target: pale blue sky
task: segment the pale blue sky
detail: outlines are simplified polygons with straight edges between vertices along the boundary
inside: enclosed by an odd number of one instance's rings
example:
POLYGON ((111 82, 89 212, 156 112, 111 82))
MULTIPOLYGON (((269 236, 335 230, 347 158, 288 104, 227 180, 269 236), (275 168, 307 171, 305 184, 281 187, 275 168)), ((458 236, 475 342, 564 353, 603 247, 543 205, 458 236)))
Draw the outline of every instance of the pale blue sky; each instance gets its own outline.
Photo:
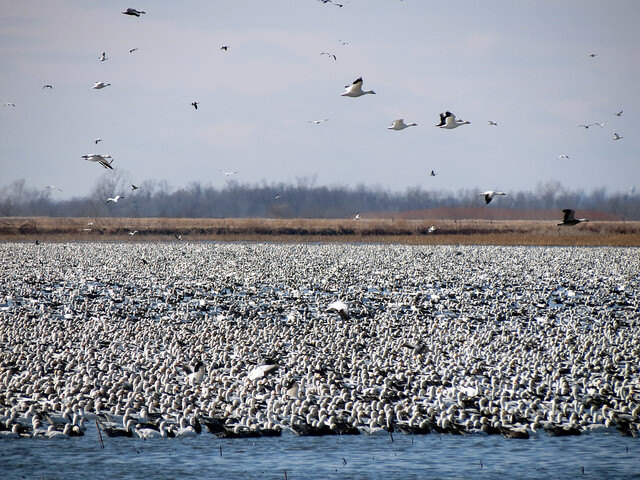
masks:
POLYGON ((640 118, 640 1, 591 1, 585 0, 511 1, 344 0, 342 8, 315 0, 142 1, 32 0, 22 2, 0 1, 0 105, 11 101, 16 107, 0 107, 0 188, 23 177, 31 188, 55 185, 65 190, 51 195, 60 198, 88 194, 102 175, 115 174, 80 158, 87 153, 109 153, 117 171, 132 183, 164 179, 174 190, 195 181, 221 187, 229 178, 242 183, 296 183, 298 178, 314 178, 317 185, 364 185, 400 191, 412 186, 450 191, 469 188, 532 191, 541 182, 557 180, 570 189, 623 191, 640 184, 638 125, 640 118), (345 86, 359 76, 378 94, 355 98, 341 97, 345 86), (451 131, 434 127, 445 109, 472 123, 451 131), (396 117, 419 125, 402 131, 386 130, 396 117), (148 12, 139 18, 120 14, 129 6, 148 12), (90 89, 97 80, 113 84, 102 90, 90 89), (236 170, 240 173, 226 179, 218 170, 236 170), (578 127, 595 122, 605 122, 605 127, 578 127), (330 121, 315 125, 308 121, 326 118, 330 121), (98 61, 103 50, 109 60, 98 61), (625 138, 614 142, 614 132, 625 138), (189 103, 200 102, 197 112, 189 103), (336 54, 336 61, 321 52, 336 54))

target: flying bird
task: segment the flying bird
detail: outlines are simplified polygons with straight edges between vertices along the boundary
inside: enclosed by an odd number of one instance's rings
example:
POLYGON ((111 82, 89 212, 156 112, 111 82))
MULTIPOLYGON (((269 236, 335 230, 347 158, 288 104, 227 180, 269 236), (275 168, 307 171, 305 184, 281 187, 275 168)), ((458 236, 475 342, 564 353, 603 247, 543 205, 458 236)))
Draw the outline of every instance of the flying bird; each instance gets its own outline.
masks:
POLYGON ((108 58, 106 56, 106 52, 103 52, 101 56, 100 55, 99 60, 103 62, 104 61, 108 60, 108 58))
POLYGON ((619 117, 622 116, 623 110, 620 111, 616 113, 614 114, 619 117))
POLYGON ((136 234, 136 233, 139 231, 136 230, 128 232, 128 234, 132 236, 136 234))
POLYGON ((140 11, 133 8, 127 8, 127 10, 121 13, 132 16, 140 17, 141 14, 145 14, 147 12, 143 11, 140 11))
POLYGON ((248 374, 247 379, 251 381, 256 380, 262 378, 280 367, 274 361, 269 359, 264 363, 253 368, 248 374))
POLYGON ((485 202, 487 204, 488 204, 493 200, 494 196, 500 195, 502 196, 507 195, 503 192, 495 191, 484 191, 486 192, 479 193, 478 196, 484 196, 485 202))
POLYGON ((559 159, 569 159, 569 156, 565 154, 561 154, 563 155, 559 155, 558 158, 559 159))
POLYGON ((592 53, 588 55, 592 58, 595 58, 597 55, 597 53, 592 53))
POLYGON ((15 104, 13 103, 5 103, 4 102, 3 107, 9 107, 7 106, 15 107, 15 104))
POLYGON ((434 177, 438 174, 433 170, 431 170, 430 175, 430 176, 434 177))
POLYGON ((397 130, 402 130, 408 127, 413 126, 417 126, 417 124, 415 123, 405 124, 403 119, 396 119, 388 128, 388 129, 397 130))
POLYGON ((582 222, 588 222, 587 218, 577 219, 574 216, 576 212, 572 209, 563 209, 564 216, 563 221, 556 225, 561 226, 572 226, 582 222))
POLYGON ((435 126, 446 129, 453 129, 458 127, 462 125, 470 124, 470 122, 457 119, 455 115, 449 111, 447 111, 443 114, 442 112, 440 115, 440 123, 435 126))
POLYGON ((43 86, 42 89, 48 88, 50 89, 54 88, 51 86, 53 85, 47 84, 43 86))
POLYGON ((113 202, 116 203, 121 199, 126 198, 123 196, 118 195, 114 197, 109 197, 106 202, 107 203, 113 202))
POLYGON ((110 169, 114 169, 111 165, 113 160, 111 156, 107 154, 102 155, 98 154, 89 154, 87 155, 83 155, 82 158, 88 161, 96 162, 101 164, 105 168, 110 169), (112 160, 106 160, 110 158, 112 160))
POLYGON ((58 187, 53 185, 48 185, 50 186, 43 187, 46 189, 63 191, 62 189, 58 187))
POLYGON ((203 380, 206 372, 204 365, 200 360, 193 366, 193 370, 188 366, 184 365, 182 366, 183 370, 187 373, 188 382, 192 385, 200 384, 203 380))
POLYGON ((228 51, 229 47, 228 45, 225 45, 221 46, 220 50, 228 51))
POLYGON ((331 312, 338 313, 343 320, 347 320, 349 317, 349 311, 348 306, 344 301, 337 300, 328 305, 326 312, 331 312))
POLYGON ((238 171, 232 171, 226 172, 218 169, 218 171, 222 173, 225 177, 228 176, 230 176, 239 173, 238 171))
POLYGON ((335 54, 332 54, 328 52, 323 52, 319 55, 328 55, 328 56, 333 58, 335 60, 333 61, 337 60, 337 58, 335 54))
POLYGON ((613 140, 619 140, 623 138, 623 137, 619 135, 616 133, 614 133, 614 137, 613 140))
POLYGON ((325 122, 330 120, 328 119, 320 119, 318 120, 314 120, 308 121, 308 123, 321 124, 319 123, 325 122))
POLYGON ((357 220, 361 219, 360 213, 357 213, 353 219, 353 220, 357 220))
POLYGON ((174 234, 174 237, 179 241, 183 240, 182 239, 182 236, 177 234, 174 234))
POLYGON ((201 102, 193 101, 195 102, 191 102, 191 104, 194 108, 195 109, 197 110, 198 108, 198 104, 201 102))
POLYGON ((375 94, 374 90, 362 90, 363 81, 362 77, 358 77, 351 85, 344 86, 348 89, 340 96, 353 97, 359 97, 368 94, 375 94))
POLYGON ((138 50, 138 48, 133 48, 129 50, 129 53, 132 53, 138 50))
POLYGON ((591 126, 594 124, 590 124, 584 125, 586 124, 580 124, 579 126, 584 128, 587 129, 591 126))
POLYGON ((600 123, 594 122, 593 125, 596 125, 602 128, 605 124, 605 122, 600 123))
POLYGON ((96 138, 95 140, 94 138, 94 143, 97 144, 101 141, 102 141, 102 138, 96 138))
POLYGON ((131 190, 136 190, 140 187, 139 186, 132 184, 131 185, 131 190))
POLYGON ((106 83, 99 81, 100 82, 96 82, 92 88, 93 89, 101 89, 111 85, 110 83, 106 83))
POLYGON ((497 126, 498 124, 499 123, 489 120, 488 121, 488 125, 493 126, 497 126))

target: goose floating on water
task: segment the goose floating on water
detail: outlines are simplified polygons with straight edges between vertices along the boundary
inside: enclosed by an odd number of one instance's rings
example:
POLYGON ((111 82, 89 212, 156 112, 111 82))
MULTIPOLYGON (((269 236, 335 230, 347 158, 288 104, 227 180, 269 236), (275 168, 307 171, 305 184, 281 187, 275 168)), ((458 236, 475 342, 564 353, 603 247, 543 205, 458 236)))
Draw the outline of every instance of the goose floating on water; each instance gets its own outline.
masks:
POLYGON ((470 124, 471 122, 458 119, 456 117, 452 112, 447 111, 443 114, 442 112, 440 115, 440 123, 435 126, 446 129, 453 129, 458 127, 462 125, 470 124))
POLYGON ((502 196, 506 195, 506 193, 497 191, 484 191, 486 192, 479 193, 478 196, 484 196, 484 197, 486 204, 488 204, 493 200, 494 196, 498 195, 502 196))
POLYGON ((351 85, 344 86, 348 89, 340 96, 353 97, 359 97, 368 94, 375 94, 374 90, 362 90, 363 81, 362 77, 358 77, 351 85))
POLYGON ((411 126, 417 126, 417 124, 415 123, 406 124, 403 119, 396 119, 388 128, 388 129, 395 130, 402 130, 411 126))
POLYGON ((563 209, 564 217, 562 222, 556 225, 560 226, 572 226, 582 222, 588 222, 587 218, 577 219, 575 217, 575 211, 572 209, 563 209))

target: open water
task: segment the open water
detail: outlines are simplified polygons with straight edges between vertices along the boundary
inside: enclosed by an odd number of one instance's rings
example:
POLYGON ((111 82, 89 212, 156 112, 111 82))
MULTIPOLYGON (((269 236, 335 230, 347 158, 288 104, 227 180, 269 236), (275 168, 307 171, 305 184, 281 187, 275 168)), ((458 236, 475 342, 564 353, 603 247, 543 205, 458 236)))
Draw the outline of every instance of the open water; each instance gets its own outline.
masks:
POLYGON ((0 440, 0 477, 8 479, 20 478, 55 479, 167 479, 182 478, 257 479, 438 479, 461 478, 500 479, 512 478, 535 479, 595 478, 618 479, 640 478, 640 439, 622 436, 614 430, 582 435, 578 437, 554 437, 541 433, 525 440, 483 435, 460 436, 435 434, 421 435, 394 434, 393 439, 387 434, 347 436, 301 437, 286 433, 282 437, 249 439, 218 439, 209 434, 183 439, 154 439, 104 438, 104 449, 100 448, 94 427, 88 427, 85 436, 60 440, 40 439, 0 440))

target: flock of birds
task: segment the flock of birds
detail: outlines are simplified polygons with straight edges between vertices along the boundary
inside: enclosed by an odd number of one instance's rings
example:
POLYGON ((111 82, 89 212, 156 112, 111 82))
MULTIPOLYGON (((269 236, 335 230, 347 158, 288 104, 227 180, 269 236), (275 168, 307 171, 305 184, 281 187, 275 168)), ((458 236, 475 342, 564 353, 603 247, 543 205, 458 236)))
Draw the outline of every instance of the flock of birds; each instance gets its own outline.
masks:
MULTIPOLYGON (((440 114, 440 120, 435 126, 442 129, 452 130, 471 123, 471 122, 457 118, 454 113, 447 111, 440 114)), ((355 98, 369 95, 375 95, 376 91, 363 88, 363 78, 359 77, 350 84, 345 86, 345 91, 341 96, 355 98)), ((106 169, 113 170, 113 160, 109 154, 100 154, 93 153, 81 156, 85 160, 97 163, 106 169)), ((398 118, 391 123, 388 130, 401 131, 418 125, 414 122, 406 124, 403 118, 398 118)), ((483 197, 487 206, 497 196, 503 196, 507 193, 499 191, 488 190, 477 194, 483 197)), ((133 8, 128 8, 120 13, 128 16, 139 17, 147 12, 133 8)), ((98 80, 91 89, 100 90, 110 86, 112 84, 98 80)), ((587 124, 578 125, 586 130, 593 126, 604 127, 605 122, 594 122, 587 124)), ((227 177, 240 173, 237 171, 228 171, 218 170, 223 176, 227 177)), ((322 3, 341 7, 345 5, 329 0, 318 0, 322 3)), ((309 122, 318 125, 330 119, 326 118, 317 120, 309 120, 309 122)), ((101 62, 108 60, 107 53, 103 51, 99 58, 101 62)), ((195 100, 189 104, 196 110, 198 110, 200 102, 195 100)), ((320 53, 336 60, 338 56, 329 52, 320 53)), ((487 125, 497 127, 499 122, 489 119, 487 125)), ((617 141, 624 137, 615 132, 613 139, 617 141)), ((567 217, 560 225, 572 225, 577 224, 567 221, 567 217)), ((558 155, 558 159, 570 159, 567 154, 558 155)), ((227 52, 230 45, 223 45, 220 49, 227 52)), ((624 110, 619 110, 614 116, 621 117, 624 110)), ((4 106, 16 107, 14 103, 5 103, 4 106)), ((94 141, 96 145, 103 139, 97 137, 94 141)), ((430 176, 434 177, 438 174, 431 169, 430 176)), ((43 88, 53 89, 53 85, 47 84, 43 88)), ((595 59, 597 53, 590 53, 590 57, 595 59)), ((129 52, 134 53, 138 48, 131 48, 129 52)), ((107 203, 116 202, 112 199, 108 199, 107 203)), ((349 42, 340 41, 344 46, 349 42)), ((564 210, 565 216, 567 210, 564 210)))
MULTIPOLYGON (((447 111, 440 114, 440 121, 434 126, 447 130, 452 130, 465 125, 469 125, 471 122, 457 118, 454 113, 447 111)), ((355 98, 369 95, 375 95, 376 91, 363 89, 363 78, 359 77, 350 84, 345 86, 345 91, 341 96, 355 98)), ((81 157, 85 160, 97 163, 106 169, 113 170, 113 160, 109 154, 90 153, 81 157)), ((404 118, 398 118, 392 122, 388 129, 398 131, 417 126, 415 122, 405 123, 404 118)), ((483 197, 487 206, 497 196, 506 195, 506 192, 488 190, 477 194, 483 197)), ((147 12, 133 8, 128 8, 120 13, 128 16, 139 17, 147 12)), ((592 122, 578 125, 586 130, 593 126, 604 127, 606 122, 592 122)), ((98 81, 90 88, 100 90, 112 85, 102 81, 98 81)), ((217 170, 226 177, 240 173, 237 171, 229 171, 217 170)), ((341 7, 344 5, 328 0, 318 0, 323 3, 341 7)), ((309 120, 309 122, 318 125, 329 120, 328 118, 316 120, 309 120)), ((98 58, 102 62, 108 60, 107 53, 103 52, 98 58)), ((336 60, 338 56, 329 52, 320 53, 336 60)), ((499 122, 489 119, 487 125, 497 127, 499 122)), ((194 101, 190 103, 194 109, 198 110, 200 102, 194 101)), ((624 137, 614 132, 613 140, 620 140, 624 137)), ((569 159, 569 154, 558 155, 558 159, 569 159)), ((224 45, 219 48, 224 51, 228 51, 230 45, 224 45)), ((45 84, 42 89, 53 89, 53 85, 45 84)), ((4 107, 15 107, 15 103, 5 103, 4 107)), ((617 118, 622 116, 623 110, 614 113, 617 118)), ((431 169, 430 177, 434 177, 438 174, 431 169)), ((97 137, 94 141, 96 145, 103 139, 97 137)), ((138 48, 131 48, 128 53, 134 53, 138 48)), ((597 53, 590 53, 590 57, 595 59, 597 53)), ((564 221, 561 225, 572 225, 572 223, 564 221)), ((108 199, 107 203, 111 202, 116 200, 108 199)), ((349 43, 341 41, 343 45, 349 43)))
POLYGON ((0 244, 0 255, 6 260, 0 280, 0 439, 99 437, 181 438, 207 432, 226 438, 273 436, 287 432, 299 435, 438 433, 526 438, 537 434, 574 435, 596 431, 640 435, 639 306, 639 257, 632 250, 609 248, 550 248, 371 245, 196 244, 187 248, 174 244, 13 244, 0 244))

